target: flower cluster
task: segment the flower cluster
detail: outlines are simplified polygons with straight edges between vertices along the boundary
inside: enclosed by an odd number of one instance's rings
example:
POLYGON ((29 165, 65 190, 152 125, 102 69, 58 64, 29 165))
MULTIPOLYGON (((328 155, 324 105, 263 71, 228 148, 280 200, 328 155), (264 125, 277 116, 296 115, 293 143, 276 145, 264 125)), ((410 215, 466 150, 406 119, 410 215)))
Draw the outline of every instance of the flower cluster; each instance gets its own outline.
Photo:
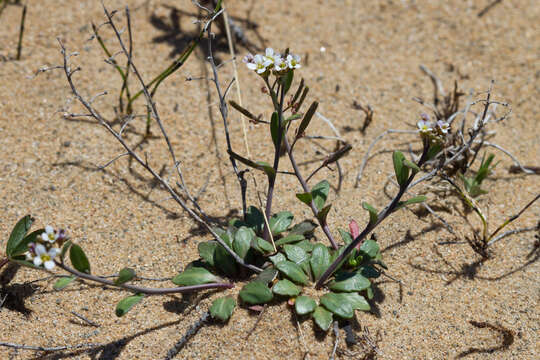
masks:
POLYGON ((61 229, 57 231, 51 226, 49 225, 45 227, 45 232, 36 238, 36 242, 30 242, 28 245, 29 250, 25 254, 27 260, 32 262, 36 266, 43 266, 48 270, 52 270, 55 265, 54 258, 61 252, 60 248, 66 239, 65 231, 61 229))
POLYGON ((417 125, 419 129, 421 136, 435 141, 443 141, 450 130, 450 126, 447 122, 440 120, 431 123, 429 115, 425 114, 421 114, 422 120, 418 121, 417 125))
POLYGON ((250 53, 246 55, 243 59, 249 69, 255 71, 262 76, 268 76, 271 71, 275 75, 283 75, 291 69, 293 70, 301 67, 300 62, 300 56, 292 54, 287 54, 285 58, 280 54, 276 52, 271 48, 267 48, 264 55, 259 54, 253 55, 250 53))

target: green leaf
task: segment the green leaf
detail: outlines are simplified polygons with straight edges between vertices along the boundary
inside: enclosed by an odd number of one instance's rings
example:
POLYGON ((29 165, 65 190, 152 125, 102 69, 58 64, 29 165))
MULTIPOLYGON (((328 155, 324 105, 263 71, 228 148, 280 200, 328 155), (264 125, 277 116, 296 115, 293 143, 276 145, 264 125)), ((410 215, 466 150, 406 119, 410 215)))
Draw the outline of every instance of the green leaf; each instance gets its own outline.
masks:
POLYGON ((352 306, 342 294, 338 294, 330 292, 322 296, 320 300, 321 304, 327 309, 336 315, 340 316, 340 317, 348 319, 353 317, 354 313, 352 306))
POLYGON ((272 140, 274 144, 274 147, 277 148, 279 147, 278 140, 280 133, 280 129, 279 118, 277 112, 273 112, 271 119, 270 127, 272 140))
POLYGON ((296 92, 295 93, 291 101, 291 104, 294 104, 296 102, 300 95, 304 87, 304 79, 302 78, 296 92))
POLYGON ((311 193, 297 193, 296 196, 298 199, 308 206, 311 206, 311 201, 312 203, 313 198, 311 193))
POLYGON ((397 209, 399 209, 408 205, 425 202, 427 199, 427 197, 423 195, 421 195, 409 199, 405 201, 400 201, 397 206, 397 209))
POLYGON ((404 185, 406 182, 408 178, 409 174, 409 170, 403 163, 405 159, 404 155, 399 151, 394 151, 393 156, 393 163, 397 181, 400 186, 404 185))
POLYGON ((268 302, 272 300, 273 296, 272 292, 265 283, 258 281, 252 281, 243 287, 239 294, 240 298, 246 303, 254 305, 259 304, 263 304, 268 302))
POLYGON ((306 274, 305 274, 300 266, 290 261, 283 261, 276 264, 277 269, 281 272, 286 276, 295 282, 304 285, 308 284, 308 278, 306 274))
POLYGON ((313 314, 313 318, 315 322, 319 327, 321 330, 326 331, 329 329, 333 321, 333 317, 332 313, 327 310, 323 307, 318 305, 313 314))
POLYGON ((256 162, 253 161, 243 157, 240 155, 230 150, 228 150, 228 154, 233 158, 239 161, 245 165, 264 172, 270 177, 275 176, 275 171, 268 163, 260 161, 256 162))
POLYGON ((364 266, 359 269, 359 270, 362 275, 363 276, 367 278, 378 278, 381 274, 375 267, 371 266, 364 266))
POLYGON ((334 280, 329 284, 329 288, 332 290, 344 292, 352 292, 361 291, 366 289, 371 286, 370 280, 361 275, 360 272, 355 272, 348 273, 344 272, 336 275, 334 280))
POLYGON ((174 277, 172 280, 173 283, 179 286, 187 286, 204 284, 217 282, 221 279, 202 267, 190 267, 174 277))
POLYGON ((216 249, 218 245, 217 241, 206 241, 208 242, 203 242, 199 243, 198 248, 199 256, 211 266, 215 266, 214 258, 216 249))
POLYGON ((283 85, 283 89, 285 95, 289 90, 292 84, 293 79, 294 75, 294 70, 292 69, 288 71, 284 77, 282 77, 283 85))
POLYGON ((226 297, 222 297, 214 300, 210 308, 210 313, 213 318, 217 318, 224 322, 226 322, 231 316, 233 312, 236 305, 236 301, 232 297, 228 296, 226 297))
POLYGON ((295 303, 295 309, 297 314, 300 315, 305 315, 310 313, 314 311, 317 306, 317 303, 311 298, 307 296, 300 296, 296 298, 295 303))
POLYGON ((27 235, 24 238, 12 252, 11 257, 13 258, 23 254, 27 251, 28 251, 28 244, 32 242, 36 243, 38 236, 39 238, 44 231, 46 230, 42 229, 38 229, 27 235))
POLYGON ((224 273, 229 276, 234 276, 237 272, 236 261, 232 255, 227 252, 223 246, 219 245, 215 248, 214 260, 215 266, 224 273))
POLYGON ((275 240, 275 245, 278 246, 279 246, 291 243, 295 243, 305 239, 306 238, 302 235, 298 234, 290 234, 276 241, 275 240))
POLYGON ((273 256, 270 256, 269 258, 271 262, 275 265, 280 262, 285 261, 287 260, 284 254, 283 254, 279 252, 273 256))
POLYGON ((242 226, 237 231, 234 238, 233 249, 243 260, 250 249, 252 240, 255 235, 255 233, 252 229, 242 226))
POLYGON ((16 256, 15 250, 21 247, 21 243, 22 243, 33 222, 33 218, 29 215, 26 215, 17 222, 12 231, 8 240, 6 247, 6 254, 8 258, 16 256))
POLYGON ((75 269, 81 272, 90 274, 90 265, 88 259, 80 246, 76 244, 72 244, 70 248, 70 258, 71 262, 75 269))
POLYGON ((60 256, 60 260, 63 264, 64 261, 65 255, 70 248, 72 244, 72 242, 71 240, 67 240, 63 245, 61 251, 60 256))
POLYGON ((251 120, 255 122, 259 122, 261 120, 260 119, 234 101, 230 100, 229 103, 232 107, 247 117, 251 120))
POLYGON ((315 185, 312 189, 311 192, 315 206, 316 206, 317 210, 321 211, 327 199, 330 187, 330 185, 327 180, 323 180, 315 185))
POLYGON ((137 294, 135 295, 129 296, 123 299, 117 304, 115 314, 116 312, 116 316, 120 317, 124 315, 131 310, 133 306, 140 302, 144 297, 144 295, 142 294, 137 294))
POLYGON ((434 158, 442 149, 442 144, 436 143, 435 144, 431 144, 428 150, 428 152, 426 158, 427 158, 426 160, 428 161, 434 158))
POLYGON ((62 277, 57 280, 53 286, 54 289, 57 290, 61 290, 63 289, 71 283, 76 277, 75 276, 71 276, 69 277, 62 277))
POLYGON ((134 270, 130 268, 124 268, 120 270, 118 278, 115 280, 115 284, 119 285, 127 282, 135 278, 136 274, 134 270))
POLYGON ((377 222, 378 218, 378 213, 376 209, 373 206, 366 202, 363 202, 362 205, 363 208, 369 212, 370 218, 370 224, 373 224, 377 222))
POLYGON ((265 269, 260 273, 257 276, 257 277, 253 280, 262 282, 268 284, 274 281, 276 278, 279 272, 273 267, 269 267, 265 269))
POLYGON ((348 232, 344 230, 339 228, 338 230, 342 239, 346 245, 350 244, 353 240, 352 235, 348 232))
POLYGON ((310 262, 314 278, 314 279, 318 280, 320 276, 324 273, 331 263, 330 260, 331 260, 329 251, 327 247, 321 244, 316 244, 311 255, 310 262))
POLYGON ((295 244, 296 246, 300 247, 305 250, 303 251, 310 252, 313 250, 314 246, 315 245, 308 240, 303 240, 295 244))
POLYGON ((419 172, 420 170, 420 168, 414 163, 407 159, 404 159, 402 164, 414 172, 419 172))
MULTIPOLYGON (((313 102, 304 116, 297 130, 296 137, 296 139, 300 138, 304 133, 312 119, 312 118, 316 111, 318 106, 318 102, 313 102)), ((307 94, 308 88, 306 87, 304 91, 305 94, 307 94)), ((302 101, 303 103, 303 99, 302 98, 299 104, 300 106, 302 101)), ((303 97, 305 98, 304 95, 303 93, 303 97)))
POLYGON ((369 311, 370 309, 370 305, 364 297, 360 295, 356 292, 351 292, 353 293, 342 293, 338 295, 344 298, 345 298, 348 303, 350 303, 353 310, 369 311))
POLYGON ((257 240, 257 244, 261 250, 262 249, 264 252, 269 253, 270 253, 274 251, 274 248, 271 243, 263 239, 264 238, 257 237, 256 240, 257 240))
POLYGON ((374 293, 372 288, 370 286, 367 290, 366 288, 366 293, 369 300, 370 298, 370 300, 374 298, 374 293))
POLYGON ((294 297, 300 294, 300 290, 297 286, 287 279, 284 279, 279 281, 273 286, 272 291, 276 294, 284 296, 294 297))
POLYGON ((288 259, 295 263, 299 265, 309 259, 309 255, 308 254, 305 250, 300 247, 299 247, 295 245, 287 244, 283 247, 285 254, 286 254, 288 259))
POLYGON ((249 227, 253 229, 256 233, 261 233, 263 230, 265 224, 264 215, 259 209, 254 206, 249 206, 246 213, 246 221, 249 227))
POLYGON ((270 229, 273 235, 276 235, 288 229, 291 224, 294 217, 292 213, 288 211, 283 211, 273 215, 269 220, 270 229))
POLYGON ((309 234, 307 235, 312 234, 314 230, 318 225, 309 220, 306 220, 294 225, 292 229, 290 231, 288 235, 299 234, 304 235, 309 234))
POLYGON ((371 258, 375 258, 378 253, 380 249, 380 248, 377 242, 373 240, 367 240, 363 242, 364 243, 360 246, 360 250, 366 254, 371 258))
POLYGON ((318 212, 317 217, 321 224, 325 225, 327 221, 327 217, 332 205, 330 204, 324 207, 318 212))

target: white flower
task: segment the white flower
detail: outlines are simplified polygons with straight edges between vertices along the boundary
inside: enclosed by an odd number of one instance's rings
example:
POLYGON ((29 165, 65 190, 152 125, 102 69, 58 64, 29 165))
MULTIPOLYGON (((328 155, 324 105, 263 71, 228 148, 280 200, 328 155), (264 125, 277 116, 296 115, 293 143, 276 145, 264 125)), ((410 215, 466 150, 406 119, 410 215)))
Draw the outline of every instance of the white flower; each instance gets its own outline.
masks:
POLYGON ((256 54, 253 58, 252 62, 249 62, 245 65, 251 70, 255 70, 258 74, 262 74, 266 72, 267 68, 272 64, 269 60, 266 60, 262 55, 256 54))
POLYGON ((283 71, 288 69, 288 62, 284 60, 281 57, 274 62, 274 71, 279 72, 283 71))
POLYGON ((47 251, 45 247, 41 244, 35 245, 35 257, 33 258, 33 262, 35 266, 39 266, 43 265, 47 270, 51 270, 55 267, 54 258, 60 253, 60 249, 55 247, 51 248, 47 251))
POLYGON ((250 63, 254 63, 254 56, 250 53, 246 54, 242 60, 243 62, 247 64, 250 63))
POLYGON ((288 54, 286 60, 287 64, 290 69, 296 69, 301 67, 300 62, 300 56, 296 55, 288 54))
POLYGON ((275 64, 282 59, 280 54, 275 52, 274 51, 272 48, 266 48, 264 57, 265 59, 266 60, 270 62, 270 64, 275 64))
POLYGON ((58 236, 59 235, 55 232, 53 227, 49 225, 48 224, 45 228, 45 232, 41 234, 41 236, 42 240, 46 242, 53 243, 57 240, 58 236))
POLYGON ((430 122, 429 121, 421 120, 419 121, 418 121, 417 125, 421 134, 427 134, 433 131, 432 126, 430 122))
POLYGON ((437 127, 439 131, 443 134, 447 134, 450 128, 450 126, 448 123, 441 120, 438 120, 437 123, 437 127))

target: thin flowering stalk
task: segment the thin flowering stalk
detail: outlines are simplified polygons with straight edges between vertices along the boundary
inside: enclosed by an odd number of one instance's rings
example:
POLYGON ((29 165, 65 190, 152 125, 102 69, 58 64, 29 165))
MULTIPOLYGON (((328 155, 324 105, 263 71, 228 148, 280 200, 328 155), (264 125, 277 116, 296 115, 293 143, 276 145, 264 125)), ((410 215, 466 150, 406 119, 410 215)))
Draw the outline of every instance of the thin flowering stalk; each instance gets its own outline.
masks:
POLYGON ((234 283, 213 283, 180 287, 170 288, 152 288, 142 287, 124 283, 125 284, 117 284, 114 282, 101 277, 85 273, 78 271, 60 262, 55 262, 56 266, 79 278, 96 282, 107 285, 124 289, 136 293, 150 295, 161 295, 179 293, 189 293, 191 292, 209 289, 225 289, 234 287, 234 283))

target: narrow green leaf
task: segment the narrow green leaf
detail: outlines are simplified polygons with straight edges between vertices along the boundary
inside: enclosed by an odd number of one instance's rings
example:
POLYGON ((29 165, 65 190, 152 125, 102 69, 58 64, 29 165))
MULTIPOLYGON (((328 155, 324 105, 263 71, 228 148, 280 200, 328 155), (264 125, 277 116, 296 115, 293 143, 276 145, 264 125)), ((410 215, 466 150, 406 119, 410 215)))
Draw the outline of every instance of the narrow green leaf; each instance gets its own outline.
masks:
POLYGON ((90 265, 88 259, 85 254, 83 250, 80 246, 76 244, 72 244, 70 248, 70 259, 72 264, 76 270, 86 273, 90 274, 90 265))
MULTIPOLYGON (((296 139, 300 138, 304 133, 312 119, 312 118, 316 111, 318 106, 318 102, 313 102, 304 116, 297 130, 296 137, 296 139)), ((308 89, 307 86, 303 92, 307 94, 308 89)), ((300 106, 302 101, 303 103, 303 98, 301 98, 301 99, 300 106)), ((304 93, 302 96, 304 97, 304 93)))
POLYGON ((318 305, 313 314, 314 322, 318 325, 321 330, 326 331, 329 329, 333 321, 333 316, 331 312, 327 311, 324 307, 318 305))
POLYGON ((360 272, 356 272, 342 273, 338 274, 333 281, 329 284, 329 288, 332 290, 344 292, 355 292, 364 290, 371 286, 370 280, 361 275, 360 272))
POLYGON ((330 261, 331 259, 329 251, 327 247, 322 244, 316 244, 313 250, 310 260, 311 267, 313 274, 315 280, 318 280, 320 276, 324 273, 331 263, 330 261))
POLYGON ((235 235, 234 239, 233 248, 234 252, 239 255, 243 260, 248 252, 251 246, 252 239, 254 238, 255 234, 253 230, 249 228, 243 226, 238 229, 235 235))
POLYGON ((300 266, 290 261, 283 261, 276 264, 277 269, 281 272, 286 276, 295 282, 304 285, 308 284, 308 278, 300 266))
POLYGON ((144 294, 138 294, 130 296, 129 296, 123 299, 117 304, 115 314, 116 312, 116 316, 120 317, 124 315, 132 309, 134 305, 138 303, 144 298, 144 294))
POLYGON ((404 185, 406 182, 408 178, 409 172, 409 170, 403 163, 405 159, 404 155, 399 151, 394 151, 393 156, 393 163, 397 181, 400 186, 404 185))
POLYGON ((378 213, 376 209, 373 206, 366 202, 363 202, 362 205, 363 208, 369 212, 370 218, 370 224, 373 224, 377 222, 378 218, 378 213))
POLYGON ((298 234, 290 234, 276 241, 275 240, 275 245, 278 246, 279 246, 291 243, 295 243, 305 239, 306 238, 302 235, 298 234))
MULTIPOLYGON (((309 91, 309 87, 307 85, 303 90, 299 100, 295 105, 295 109, 298 111, 301 109, 302 105, 306 98, 309 91)), ((298 134, 298 132, 296 133, 298 134)), ((298 139, 298 135, 297 136, 298 139)), ((313 104, 312 105, 313 107, 313 104)))
POLYGON ((220 281, 220 278, 216 276, 203 267, 190 267, 174 277, 172 280, 173 283, 179 286, 186 286, 197 285, 216 282, 220 281))
POLYGON ((252 281, 243 287, 239 294, 240 298, 246 303, 253 305, 266 303, 272 300, 273 296, 272 292, 265 283, 258 281, 252 281))
POLYGON ((326 225, 327 221, 327 217, 332 205, 330 204, 324 207, 318 212, 317 217, 321 224, 326 225))
POLYGON ((294 70, 292 69, 288 71, 284 77, 282 77, 283 85, 283 89, 285 95, 289 90, 292 84, 292 83, 294 76, 294 70))
POLYGON ((8 240, 6 247, 6 254, 8 258, 10 258, 17 255, 14 252, 21 244, 26 235, 30 228, 33 222, 33 218, 29 215, 26 215, 17 222, 12 231, 8 240))
POLYGON ((226 297, 222 297, 214 300, 210 308, 210 312, 211 316, 225 322, 230 318, 233 312, 236 305, 236 301, 232 297, 228 296, 226 297))
POLYGON ((351 292, 353 293, 344 293, 338 294, 342 297, 345 298, 348 303, 350 303, 353 310, 369 311, 370 310, 370 306, 366 299, 362 296, 360 295, 356 292, 351 292))
POLYGON ((198 244, 198 248, 199 256, 211 266, 215 266, 214 258, 216 249, 218 245, 217 241, 213 240, 213 241, 202 242, 198 244))
POLYGON ((337 161, 346 155, 352 149, 352 145, 351 145, 347 143, 342 147, 336 151, 332 153, 327 156, 323 163, 324 166, 326 166, 333 163, 337 161))
POLYGON ((399 202, 397 207, 398 209, 404 207, 408 205, 425 202, 427 199, 427 197, 423 195, 421 195, 409 199, 405 201, 401 201, 399 202))
POLYGON ((257 161, 256 163, 260 168, 268 177, 272 177, 275 176, 276 172, 274 168, 269 164, 267 162, 261 161, 257 161))
POLYGON ((288 229, 292 222, 294 217, 292 213, 288 211, 282 211, 270 217, 269 222, 270 229, 273 235, 276 235, 288 229))
POLYGON ((299 295, 300 294, 300 290, 297 286, 287 279, 284 279, 279 281, 273 286, 272 291, 276 294, 284 296, 294 297, 299 295))
POLYGON ((277 148, 279 147, 278 141, 280 130, 279 118, 277 112, 273 112, 271 119, 270 127, 272 140, 274 144, 274 147, 277 148))
POLYGON ((300 95, 304 87, 304 79, 302 78, 296 92, 295 93, 291 101, 292 105, 293 104, 296 102, 300 95))
POLYGON ((72 244, 72 242, 71 240, 67 240, 63 245, 61 250, 60 257, 60 261, 63 263, 65 256, 67 252, 70 248, 72 244))
POLYGON ((300 201, 309 206, 311 206, 311 201, 312 203, 313 198, 311 193, 297 193, 296 196, 300 201))
POLYGON ((62 277, 57 280, 53 286, 54 289, 57 290, 61 290, 63 289, 71 283, 75 278, 75 276, 71 276, 69 277, 62 277))
POLYGON ((254 115, 246 109, 239 105, 239 104, 232 100, 230 100, 229 103, 232 107, 247 117, 251 120, 255 122, 259 122, 259 118, 254 115))
POLYGON ((346 245, 350 244, 353 240, 351 234, 348 232, 344 230, 339 228, 338 230, 342 239, 346 245))
POLYGON ((28 251, 28 244, 32 242, 36 242, 38 237, 46 230, 43 229, 38 229, 25 236, 22 241, 20 241, 17 247, 12 250, 11 258, 13 258, 23 254, 27 251, 28 251))
POLYGON ((442 149, 442 144, 436 143, 435 144, 431 144, 428 150, 427 157, 427 161, 431 160, 436 157, 436 156, 442 149))
POLYGON ((274 251, 274 248, 271 243, 263 239, 264 238, 257 237, 256 240, 257 240, 257 244, 261 250, 262 249, 264 253, 270 253, 274 251))
POLYGON ((273 176, 275 175, 275 171, 270 165, 265 162, 255 162, 246 158, 245 158, 238 154, 230 150, 228 150, 228 154, 233 158, 239 161, 245 165, 252 168, 265 172, 268 176, 273 176))
POLYGON ((419 172, 420 170, 420 168, 414 163, 407 159, 404 159, 402 164, 414 172, 419 172))
POLYGON ((120 270, 118 278, 115 280, 115 284, 119 285, 127 282, 133 280, 131 279, 135 278, 136 274, 134 270, 130 268, 124 268, 120 270))
POLYGON ((343 318, 349 319, 353 317, 354 313, 352 306, 342 294, 338 294, 330 292, 322 296, 320 300, 321 304, 328 310, 337 315, 343 318))
POLYGON ((295 309, 297 314, 300 315, 305 315, 310 313, 314 311, 317 306, 317 303, 311 298, 307 296, 300 296, 296 298, 295 303, 295 309))
POLYGON ((330 187, 330 185, 327 180, 323 180, 315 185, 312 189, 311 192, 316 208, 320 211, 323 207, 327 199, 330 187))

